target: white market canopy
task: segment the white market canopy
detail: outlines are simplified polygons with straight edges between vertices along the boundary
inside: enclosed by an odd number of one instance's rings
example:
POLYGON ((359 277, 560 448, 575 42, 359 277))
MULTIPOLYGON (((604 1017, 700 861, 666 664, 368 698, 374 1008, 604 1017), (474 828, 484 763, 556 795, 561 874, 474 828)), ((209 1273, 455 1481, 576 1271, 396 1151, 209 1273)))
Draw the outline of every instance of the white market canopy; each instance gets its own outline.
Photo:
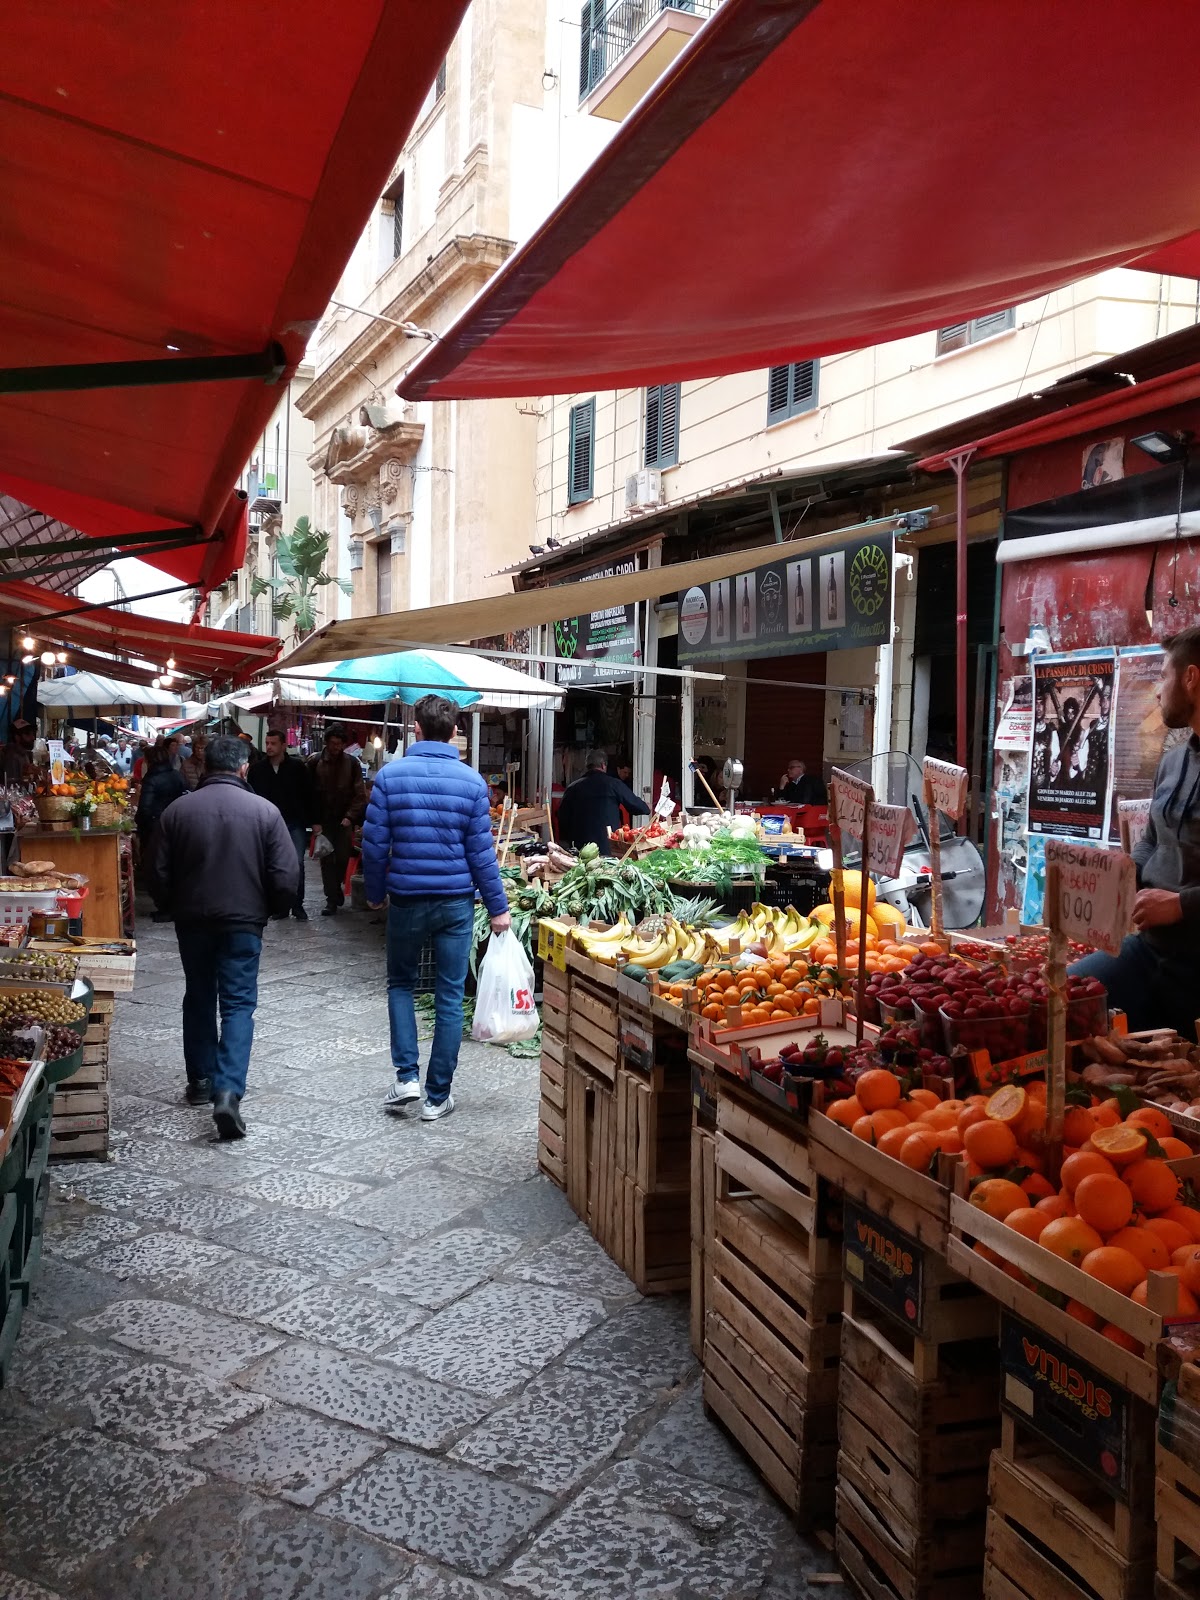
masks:
POLYGON ((205 705, 186 701, 180 696, 170 692, 110 678, 92 672, 80 672, 40 683, 36 692, 39 705, 45 713, 78 714, 96 717, 109 717, 132 713, 196 720, 205 714, 205 705))

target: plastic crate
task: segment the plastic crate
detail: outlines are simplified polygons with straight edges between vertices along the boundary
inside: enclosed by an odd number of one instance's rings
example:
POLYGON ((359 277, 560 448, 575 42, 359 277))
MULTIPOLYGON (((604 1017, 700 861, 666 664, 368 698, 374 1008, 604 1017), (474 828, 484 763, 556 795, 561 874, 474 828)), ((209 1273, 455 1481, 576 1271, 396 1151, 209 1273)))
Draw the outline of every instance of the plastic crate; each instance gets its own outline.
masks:
POLYGON ((28 922, 33 911, 53 911, 58 909, 59 897, 57 891, 36 892, 0 891, 0 925, 8 925, 28 922))

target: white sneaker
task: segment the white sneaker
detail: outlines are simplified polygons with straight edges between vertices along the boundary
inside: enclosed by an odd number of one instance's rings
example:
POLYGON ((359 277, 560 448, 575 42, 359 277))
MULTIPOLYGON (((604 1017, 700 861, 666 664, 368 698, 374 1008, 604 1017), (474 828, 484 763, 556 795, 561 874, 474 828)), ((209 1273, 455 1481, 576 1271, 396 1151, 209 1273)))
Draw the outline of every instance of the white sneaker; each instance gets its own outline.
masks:
POLYGON ((453 1095, 449 1094, 445 1100, 436 1104, 426 1099, 421 1109, 420 1120, 429 1121, 441 1119, 454 1111, 455 1105, 453 1095))
POLYGON ((383 1101, 383 1108, 390 1112, 397 1112, 421 1098, 421 1088, 416 1080, 407 1082, 394 1081, 383 1101))

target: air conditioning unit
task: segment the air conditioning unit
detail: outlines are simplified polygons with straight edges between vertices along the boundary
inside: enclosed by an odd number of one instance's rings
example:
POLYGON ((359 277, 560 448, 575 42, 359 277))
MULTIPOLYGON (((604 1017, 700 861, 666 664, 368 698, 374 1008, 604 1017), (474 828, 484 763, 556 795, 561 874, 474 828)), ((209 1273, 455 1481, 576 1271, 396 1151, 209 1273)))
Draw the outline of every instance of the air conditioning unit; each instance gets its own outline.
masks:
POLYGON ((363 570, 364 564, 364 551, 361 543, 354 543, 349 546, 349 571, 354 572, 363 570))
POLYGON ((390 554, 395 555, 403 555, 406 551, 406 530, 402 527, 399 531, 391 531, 389 544, 390 554))
POLYGON ((625 493, 625 506, 627 511, 645 509, 660 506, 663 500, 662 473, 657 469, 643 469, 628 476, 626 480, 625 493))

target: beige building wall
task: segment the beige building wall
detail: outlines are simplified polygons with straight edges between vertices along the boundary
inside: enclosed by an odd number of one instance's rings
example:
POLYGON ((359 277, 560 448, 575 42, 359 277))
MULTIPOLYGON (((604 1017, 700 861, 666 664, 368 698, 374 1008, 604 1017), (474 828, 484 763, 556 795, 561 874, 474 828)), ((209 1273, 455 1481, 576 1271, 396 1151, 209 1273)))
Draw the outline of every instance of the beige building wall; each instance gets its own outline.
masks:
POLYGON ((300 401, 312 425, 313 510, 320 524, 336 532, 340 573, 354 588, 343 609, 356 615, 463 600, 509 587, 497 572, 527 554, 535 522, 534 479, 538 419, 536 405, 523 401, 403 403, 394 392, 406 366, 426 348, 423 338, 407 336, 400 323, 436 334, 446 329, 514 249, 511 225, 529 121, 544 114, 545 0, 475 0, 445 60, 444 86, 434 85, 375 214, 360 240, 311 348, 317 376, 300 401), (402 193, 401 253, 395 254, 395 206, 402 193))

